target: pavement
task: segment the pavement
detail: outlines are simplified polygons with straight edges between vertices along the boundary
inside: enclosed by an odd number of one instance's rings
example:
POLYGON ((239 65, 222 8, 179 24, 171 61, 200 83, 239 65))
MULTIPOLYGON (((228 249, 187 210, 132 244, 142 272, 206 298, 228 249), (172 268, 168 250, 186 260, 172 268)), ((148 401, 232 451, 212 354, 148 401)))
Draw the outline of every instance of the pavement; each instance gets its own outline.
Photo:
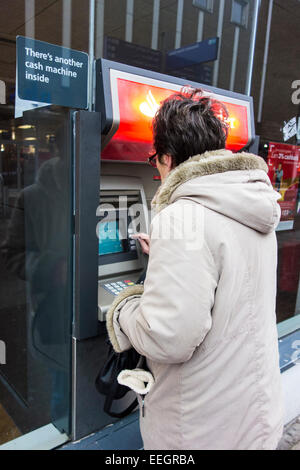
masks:
POLYGON ((285 427, 284 431, 283 436, 280 442, 277 450, 300 450, 300 416, 287 425, 285 427))

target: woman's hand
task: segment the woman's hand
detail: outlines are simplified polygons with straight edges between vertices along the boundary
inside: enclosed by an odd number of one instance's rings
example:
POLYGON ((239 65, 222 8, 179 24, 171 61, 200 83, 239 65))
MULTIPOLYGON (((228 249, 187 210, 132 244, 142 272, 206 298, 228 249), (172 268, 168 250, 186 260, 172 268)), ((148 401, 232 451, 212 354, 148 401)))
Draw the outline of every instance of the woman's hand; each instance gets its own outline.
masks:
POLYGON ((143 253, 149 255, 150 247, 150 236, 144 233, 138 233, 136 234, 131 235, 131 238, 138 240, 141 246, 143 253))

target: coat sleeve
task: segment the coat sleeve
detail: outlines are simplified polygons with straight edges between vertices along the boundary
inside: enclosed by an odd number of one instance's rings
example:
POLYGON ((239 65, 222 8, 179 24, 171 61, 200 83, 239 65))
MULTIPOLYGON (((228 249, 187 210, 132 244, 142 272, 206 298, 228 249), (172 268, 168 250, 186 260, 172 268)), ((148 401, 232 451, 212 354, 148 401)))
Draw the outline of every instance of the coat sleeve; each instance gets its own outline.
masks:
POLYGON ((182 226, 182 221, 175 217, 170 216, 170 212, 164 210, 154 218, 151 228, 150 254, 148 267, 143 294, 140 286, 134 286, 117 297, 108 315, 107 321, 109 326, 111 340, 116 350, 121 351, 128 348, 132 345, 139 353, 154 361, 161 363, 181 363, 189 360, 195 350, 203 341, 210 329, 212 324, 211 312, 214 304, 214 298, 218 276, 213 258, 208 247, 200 233, 196 240, 192 240, 185 229, 182 236, 177 227, 182 226))

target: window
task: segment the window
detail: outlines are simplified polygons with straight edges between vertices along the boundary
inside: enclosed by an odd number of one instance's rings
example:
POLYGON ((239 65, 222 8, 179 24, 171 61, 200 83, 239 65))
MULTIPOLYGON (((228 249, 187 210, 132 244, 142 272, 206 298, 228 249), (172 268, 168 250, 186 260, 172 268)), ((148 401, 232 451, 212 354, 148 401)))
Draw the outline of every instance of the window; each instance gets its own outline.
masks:
POLYGON ((205 11, 212 13, 213 11, 213 0, 193 0, 193 5, 198 8, 205 11))
POLYGON ((247 27, 248 22, 249 8, 249 4, 247 1, 243 0, 233 0, 232 5, 232 9, 231 22, 234 23, 239 26, 247 27))

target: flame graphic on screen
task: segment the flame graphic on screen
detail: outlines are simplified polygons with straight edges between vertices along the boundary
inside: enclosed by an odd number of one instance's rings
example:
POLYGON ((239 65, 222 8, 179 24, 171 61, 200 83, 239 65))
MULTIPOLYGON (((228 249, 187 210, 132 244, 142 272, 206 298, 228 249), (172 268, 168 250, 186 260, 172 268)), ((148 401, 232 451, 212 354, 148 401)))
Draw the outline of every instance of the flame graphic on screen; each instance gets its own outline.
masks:
POLYGON ((150 90, 149 90, 145 101, 139 106, 139 108, 142 113, 143 114, 151 118, 153 118, 155 115, 160 106, 156 101, 152 94, 150 90))
POLYGON ((221 111, 217 116, 220 120, 224 121, 231 129, 235 129, 236 127, 236 119, 233 117, 227 117, 227 119, 221 111))
POLYGON ((236 119, 232 117, 229 117, 227 121, 231 129, 235 129, 236 125, 235 126, 236 120, 236 119))

